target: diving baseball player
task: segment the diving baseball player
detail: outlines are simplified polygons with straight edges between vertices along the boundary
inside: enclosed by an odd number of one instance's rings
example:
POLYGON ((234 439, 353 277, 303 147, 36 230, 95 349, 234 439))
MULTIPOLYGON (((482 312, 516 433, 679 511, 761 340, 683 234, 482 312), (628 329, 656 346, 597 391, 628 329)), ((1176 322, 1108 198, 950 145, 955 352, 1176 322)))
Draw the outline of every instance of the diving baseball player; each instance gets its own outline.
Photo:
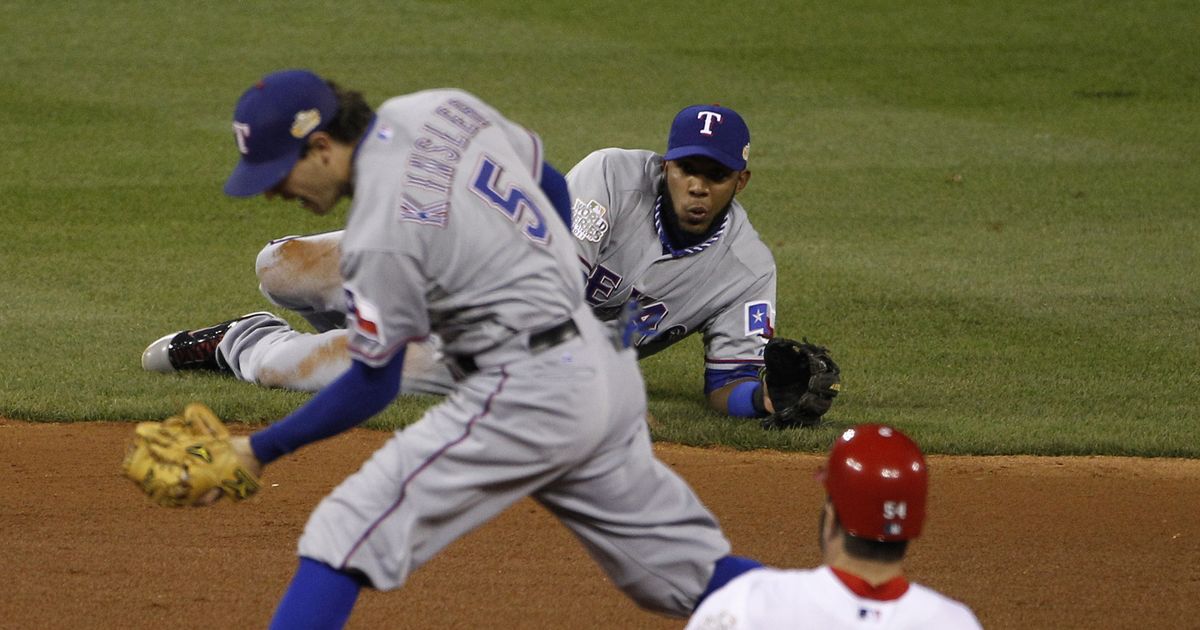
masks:
POLYGON ((587 278, 584 297, 602 320, 614 320, 631 299, 639 305, 634 343, 640 357, 647 357, 698 331, 703 334, 705 350, 705 391, 712 408, 736 416, 760 416, 772 410, 769 398, 764 398, 758 379, 765 343, 774 335, 776 278, 774 259, 749 222, 746 211, 734 197, 748 185, 749 130, 739 113, 721 106, 691 106, 678 113, 671 126, 666 154, 613 148, 597 151, 584 158, 566 176, 573 200, 572 230, 587 278))
POLYGON ((543 161, 541 139, 469 93, 447 88, 394 97, 374 112, 362 98, 304 70, 269 74, 241 95, 232 123, 241 159, 225 186, 228 195, 290 199, 321 215, 344 197, 353 198, 339 252, 351 365, 288 418, 232 443, 247 470, 257 475, 261 467, 306 445, 357 425, 388 405, 399 392, 409 342, 437 334, 458 377, 451 394, 390 440, 316 507, 298 544, 299 567, 275 614, 272 627, 342 627, 362 586, 390 591, 455 539, 492 518, 522 497, 532 496, 574 532, 616 586, 646 609, 677 616, 688 615, 701 597, 757 563, 728 555, 729 545, 715 521, 684 481, 653 456, 645 420, 646 400, 634 353, 621 345, 586 305, 572 238, 564 222, 554 217, 556 197, 565 210, 562 176, 543 161))
POLYGON ((920 630, 976 630, 981 627, 969 607, 903 577, 903 561, 909 541, 919 536, 924 522, 927 491, 927 467, 922 453, 916 444, 896 428, 868 423, 844 431, 831 447, 828 462, 821 474, 828 495, 822 511, 819 541, 825 561, 821 567, 805 570, 756 569, 744 573, 711 595, 699 606, 687 626, 687 630, 724 630, 818 628, 834 630, 867 629, 920 630))
MULTIPOLYGON (((774 334, 776 273, 773 257, 750 224, 746 211, 734 197, 748 185, 749 130, 741 116, 727 107, 701 105, 684 108, 672 121, 665 155, 640 150, 604 149, 587 156, 566 175, 573 202, 569 218, 586 283, 585 298, 602 320, 614 321, 632 299, 638 306, 633 342, 641 358, 655 353, 694 333, 703 334, 705 353, 705 392, 713 409, 739 417, 762 417, 777 409, 763 383, 776 382, 776 396, 789 408, 809 387, 811 372, 764 366, 763 348, 774 334)), ((161 372, 200 368, 230 372, 243 380, 292 389, 317 390, 347 369, 344 301, 336 266, 342 235, 341 231, 273 240, 260 253, 255 264, 262 292, 272 302, 303 315, 319 333, 301 333, 273 314, 262 312, 199 330, 170 333, 151 344, 142 356, 144 368, 161 372)), ((446 393, 452 388, 451 372, 440 362, 436 336, 409 347, 405 367, 403 393, 446 393)), ((829 383, 808 397, 821 403, 789 417, 770 416, 774 427, 816 423, 838 390, 837 383, 829 383)))

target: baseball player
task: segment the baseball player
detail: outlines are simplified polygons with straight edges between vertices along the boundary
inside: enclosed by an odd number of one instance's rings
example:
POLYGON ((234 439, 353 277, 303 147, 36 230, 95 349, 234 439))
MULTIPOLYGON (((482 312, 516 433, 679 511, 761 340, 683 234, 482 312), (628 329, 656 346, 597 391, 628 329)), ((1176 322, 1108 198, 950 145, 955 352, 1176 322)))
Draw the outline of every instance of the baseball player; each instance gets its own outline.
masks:
POLYGON ((930 630, 973 630, 981 627, 969 607, 905 578, 902 563, 909 541, 919 536, 924 522, 927 491, 927 466, 920 448, 897 428, 867 423, 844 431, 832 446, 827 464, 820 474, 828 495, 822 511, 819 540, 824 558, 823 566, 807 570, 756 569, 744 573, 704 600, 687 625, 688 630, 729 630, 791 628, 930 630))
POLYGON ((634 340, 640 358, 649 356, 696 332, 703 334, 705 350, 705 392, 712 408, 734 416, 759 417, 774 410, 758 379, 766 341, 774 335, 776 272, 773 256, 750 224, 746 212, 735 196, 746 188, 752 174, 748 167, 750 133, 742 117, 732 109, 711 105, 686 107, 676 115, 669 132, 666 154, 611 148, 594 152, 583 159, 566 176, 573 199, 572 229, 586 277, 585 298, 602 320, 614 320, 631 299, 638 304, 634 340))
MULTIPOLYGON (((573 198, 569 221, 586 284, 585 299, 603 321, 616 321, 631 300, 639 306, 632 340, 640 357, 649 356, 696 332, 703 334, 705 351, 705 392, 712 408, 734 416, 763 417, 775 409, 759 378, 765 343, 774 335, 776 272, 773 256, 750 224, 745 210, 735 197, 748 183, 749 130, 741 116, 730 108, 706 105, 683 108, 671 124, 665 156, 644 150, 604 149, 588 155, 566 175, 573 198)), ((274 240, 261 251, 255 263, 261 289, 271 302, 302 314, 319 333, 300 333, 272 313, 260 312, 200 330, 173 332, 153 342, 142 355, 144 368, 161 372, 197 368, 225 371, 250 382, 301 390, 316 390, 332 381, 348 367, 342 287, 335 267, 343 235, 342 231, 274 240)), ((405 367, 403 393, 447 393, 454 383, 450 372, 440 361, 436 337, 409 346, 405 367)), ((807 375, 784 380, 808 383, 807 375)))
POLYGON ((646 609, 673 616, 688 615, 701 597, 757 563, 733 555, 714 518, 682 479, 653 456, 645 420, 646 400, 634 352, 621 345, 586 305, 570 231, 553 213, 567 207, 563 177, 544 162, 541 139, 469 93, 452 89, 429 90, 393 98, 373 112, 361 97, 300 69, 268 75, 241 95, 232 122, 241 159, 224 187, 229 195, 289 199, 321 215, 344 197, 353 198, 339 250, 351 366, 289 417, 231 443, 244 467, 256 476, 265 465, 305 445, 353 427, 387 406, 399 392, 408 344, 437 333, 458 377, 451 394, 390 440, 316 507, 298 544, 299 567, 275 614, 272 627, 338 628, 344 625, 361 587, 392 590, 449 543, 530 495, 573 531, 617 587, 646 609))

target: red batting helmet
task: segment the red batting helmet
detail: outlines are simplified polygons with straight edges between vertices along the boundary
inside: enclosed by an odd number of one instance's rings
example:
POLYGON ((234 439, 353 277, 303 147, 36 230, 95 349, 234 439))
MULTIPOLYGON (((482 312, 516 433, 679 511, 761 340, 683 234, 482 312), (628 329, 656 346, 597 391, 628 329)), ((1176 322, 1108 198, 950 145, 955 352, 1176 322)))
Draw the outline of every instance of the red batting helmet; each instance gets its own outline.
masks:
POLYGON ((909 438, 897 429, 879 424, 863 424, 846 430, 834 441, 822 479, 845 532, 860 538, 881 541, 896 541, 912 539, 920 535, 924 521, 928 479, 926 462, 920 448, 909 438))

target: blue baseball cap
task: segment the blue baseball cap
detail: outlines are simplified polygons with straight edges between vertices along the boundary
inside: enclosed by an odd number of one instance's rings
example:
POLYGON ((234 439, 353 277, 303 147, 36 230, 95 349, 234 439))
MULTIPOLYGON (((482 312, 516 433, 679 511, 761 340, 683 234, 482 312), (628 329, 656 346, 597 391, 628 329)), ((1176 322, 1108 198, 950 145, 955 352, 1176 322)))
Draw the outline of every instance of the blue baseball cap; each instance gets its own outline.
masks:
POLYGON ((224 193, 237 197, 248 197, 260 194, 274 187, 286 177, 297 162, 310 134, 328 126, 338 109, 338 99, 333 89, 320 77, 308 70, 286 70, 267 75, 244 92, 237 103, 233 119, 233 129, 238 149, 242 157, 225 184, 224 193))
POLYGON ((684 109, 677 114, 670 129, 667 151, 663 158, 667 160, 674 160, 692 156, 706 156, 735 171, 746 169, 750 145, 750 135, 747 125, 739 114, 731 109, 715 105, 694 105, 684 109))

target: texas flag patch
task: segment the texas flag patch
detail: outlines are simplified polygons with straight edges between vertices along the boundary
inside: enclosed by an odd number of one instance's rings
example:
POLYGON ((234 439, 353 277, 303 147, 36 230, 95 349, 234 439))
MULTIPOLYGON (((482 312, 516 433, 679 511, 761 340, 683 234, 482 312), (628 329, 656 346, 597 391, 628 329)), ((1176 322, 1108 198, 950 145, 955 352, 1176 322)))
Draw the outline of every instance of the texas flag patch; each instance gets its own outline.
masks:
POLYGON ((744 305, 745 313, 745 336, 760 335, 768 339, 774 337, 774 329, 773 325, 774 311, 770 302, 764 301, 749 302, 744 305))
POLYGON ((346 294, 348 311, 351 315, 351 325, 353 329, 363 336, 377 343, 383 344, 383 340, 380 330, 380 310, 368 301, 360 297, 357 297, 347 289, 346 294))

